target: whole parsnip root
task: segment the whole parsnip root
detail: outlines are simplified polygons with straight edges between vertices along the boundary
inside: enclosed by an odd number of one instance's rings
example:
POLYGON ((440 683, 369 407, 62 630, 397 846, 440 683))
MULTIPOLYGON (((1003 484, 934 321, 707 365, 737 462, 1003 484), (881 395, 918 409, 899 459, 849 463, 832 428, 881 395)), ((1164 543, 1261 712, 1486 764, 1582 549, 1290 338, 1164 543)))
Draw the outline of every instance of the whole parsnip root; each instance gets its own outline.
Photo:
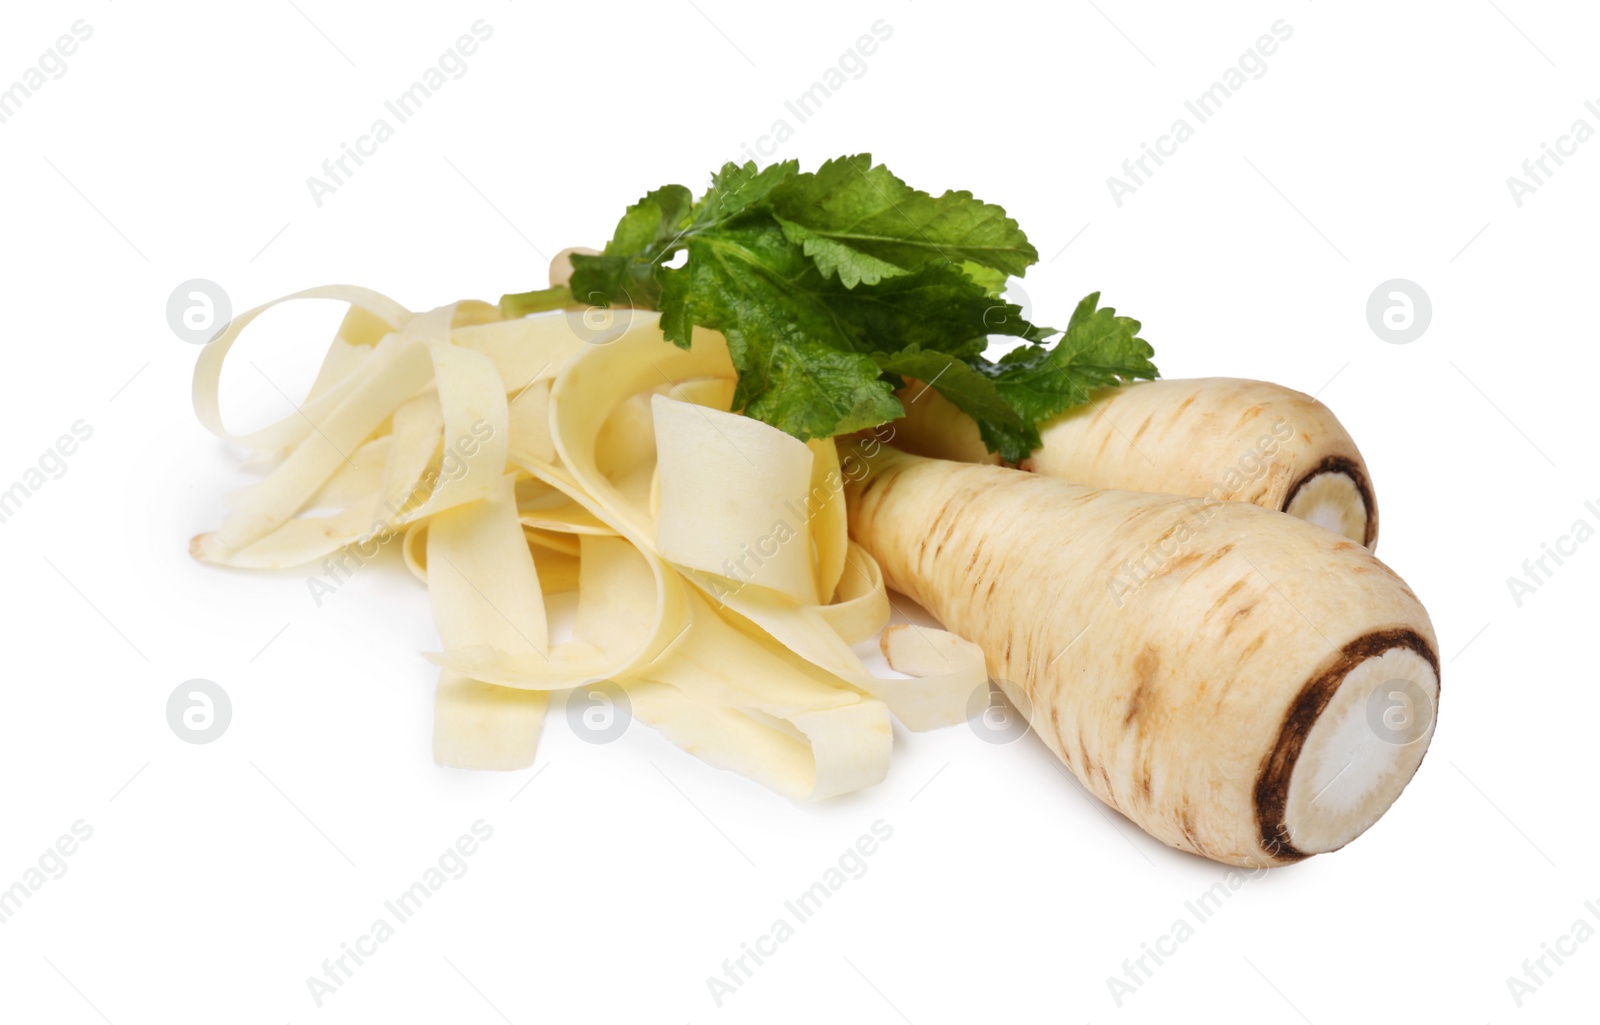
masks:
MULTIPOLYGON (((1043 444, 1019 468, 1093 487, 1145 491, 1246 502, 1285 512, 1333 530, 1372 549, 1378 534, 1378 513, 1367 469, 1352 439, 1327 407, 1301 392, 1266 382, 1224 378, 1146 381, 1094 392, 1091 403, 1068 411, 1040 429, 1043 444)), ((975 423, 936 392, 912 381, 899 395, 908 415, 896 423, 895 446, 917 455, 984 463, 1000 461, 982 443, 975 423)))
POLYGON ((1437 643, 1428 616, 1410 588, 1367 550, 1336 534, 1249 504, 1093 489, 1011 469, 924 459, 858 439, 842 443, 851 536, 879 560, 889 584, 922 604, 949 629, 979 644, 996 681, 1058 757, 1095 794, 1166 844, 1240 866, 1283 864, 1341 847, 1375 823, 1415 773, 1431 738, 1438 690, 1437 643), (1150 547, 1170 554, 1135 588, 1115 585, 1128 553, 1150 547))

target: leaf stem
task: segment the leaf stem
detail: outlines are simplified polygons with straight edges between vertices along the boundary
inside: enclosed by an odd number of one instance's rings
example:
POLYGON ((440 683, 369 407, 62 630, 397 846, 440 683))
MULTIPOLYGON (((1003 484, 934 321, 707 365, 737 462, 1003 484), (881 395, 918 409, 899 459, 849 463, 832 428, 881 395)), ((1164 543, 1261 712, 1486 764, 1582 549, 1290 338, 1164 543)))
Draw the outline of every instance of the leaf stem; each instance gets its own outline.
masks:
POLYGON ((573 295, 567 286, 558 286, 544 289, 503 295, 499 301, 502 314, 508 318, 515 318, 533 313, 559 309, 574 305, 573 295))

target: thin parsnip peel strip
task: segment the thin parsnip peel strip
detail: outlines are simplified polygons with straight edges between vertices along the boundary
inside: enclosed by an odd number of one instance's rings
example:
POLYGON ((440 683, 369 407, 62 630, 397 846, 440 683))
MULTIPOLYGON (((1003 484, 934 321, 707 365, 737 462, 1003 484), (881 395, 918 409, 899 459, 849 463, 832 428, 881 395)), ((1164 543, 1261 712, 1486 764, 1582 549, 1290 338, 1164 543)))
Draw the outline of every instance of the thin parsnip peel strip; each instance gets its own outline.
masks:
POLYGON ((377 356, 361 381, 344 396, 268 475, 230 513, 219 530, 202 541, 204 552, 236 550, 258 540, 294 516, 327 480, 349 459, 347 454, 368 438, 399 404, 426 385, 432 377, 432 367, 426 349, 410 345, 377 356))
POLYGON ((446 649, 484 646, 512 658, 548 657, 549 641, 542 591, 538 582, 533 556, 516 515, 512 477, 505 476, 497 493, 488 499, 455 506, 431 518, 427 539, 428 586, 440 639, 446 649))
POLYGON ((807 444, 754 420, 657 395, 652 402, 656 435, 673 439, 671 444, 657 444, 661 492, 655 542, 661 555, 676 564, 776 590, 802 603, 815 604, 818 590, 809 529, 802 513, 812 476, 813 453, 807 444))
POLYGON ((975 644, 951 632, 906 623, 891 626, 881 635, 880 648, 891 668, 915 679, 902 681, 881 681, 879 687, 891 705, 904 709, 905 717, 934 726, 950 725, 965 719, 972 699, 981 691, 986 693, 989 679, 983 651, 975 644), (970 702, 965 707, 956 708, 955 701, 970 702))
POLYGON ((815 439, 806 443, 813 456, 811 479, 804 505, 814 549, 816 587, 820 601, 825 605, 832 601, 846 568, 848 543, 846 510, 843 495, 843 477, 836 446, 831 439, 815 439))
POLYGON ((442 673, 436 693, 433 750, 436 764, 453 768, 510 771, 533 765, 550 697, 544 692, 517 690, 474 681, 446 671, 442 673))
POLYGON ((662 729, 668 738, 711 763, 743 773, 793 798, 816 799, 849 792, 882 781, 893 743, 887 707, 839 686, 825 673, 796 658, 784 659, 781 646, 738 632, 722 618, 703 595, 690 592, 690 627, 666 656, 638 675, 647 680, 671 685, 688 700, 744 716, 750 723, 709 732, 702 723, 672 717, 672 727, 662 729))
POLYGON ((732 411, 736 378, 723 336, 702 329, 687 349, 665 342, 656 315, 637 310, 595 326, 558 312, 507 320, 486 303, 462 302, 415 315, 377 293, 338 287, 308 290, 289 298, 334 299, 351 304, 299 414, 242 436, 224 429, 216 393, 224 360, 243 329, 274 303, 243 314, 202 355, 194 389, 201 418, 220 437, 252 449, 269 468, 263 480, 233 497, 222 530, 195 539, 196 557, 224 565, 273 567, 315 562, 348 545, 365 561, 392 542, 406 568, 427 586, 439 634, 434 753, 441 766, 506 770, 532 764, 551 694, 610 680, 627 694, 635 717, 707 762, 741 773, 795 799, 824 798, 869 786, 885 777, 892 745, 891 713, 913 730, 959 720, 969 698, 942 673, 915 680, 878 680, 851 648, 882 630, 890 610, 879 566, 845 536, 844 474, 831 440, 800 441, 732 411), (561 592, 577 592, 571 639, 552 638, 546 601, 561 592))
POLYGON ((293 413, 266 427, 239 436, 224 427, 220 409, 220 377, 225 360, 238 337, 260 315, 281 303, 303 299, 327 299, 349 303, 352 309, 341 328, 340 339, 352 344, 379 344, 371 335, 384 328, 384 333, 399 331, 411 317, 409 310, 385 296, 357 286, 323 286, 285 296, 233 318, 222 333, 203 348, 197 362, 193 390, 193 402, 200 422, 215 435, 255 452, 281 452, 303 439, 353 384, 359 375, 347 376, 336 383, 329 380, 327 388, 303 404, 299 413, 293 413), (354 316, 358 309, 364 316, 354 316))
POLYGON ((818 607, 818 612, 828 624, 847 644, 854 645, 876 636, 890 621, 891 609, 881 569, 876 560, 851 540, 847 545, 845 567, 836 590, 834 603, 818 607))

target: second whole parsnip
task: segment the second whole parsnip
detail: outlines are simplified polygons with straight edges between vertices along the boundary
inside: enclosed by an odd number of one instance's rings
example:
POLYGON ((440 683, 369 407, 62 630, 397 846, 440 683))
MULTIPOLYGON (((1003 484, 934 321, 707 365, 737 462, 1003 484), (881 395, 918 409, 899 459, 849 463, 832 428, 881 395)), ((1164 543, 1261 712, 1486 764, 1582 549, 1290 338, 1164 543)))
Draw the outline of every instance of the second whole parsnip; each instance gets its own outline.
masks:
MULTIPOLYGON (((1378 509, 1369 471, 1354 441, 1327 406, 1296 390, 1267 382, 1226 377, 1139 382, 1093 392, 1089 404, 1069 410, 1039 428, 1042 444, 1018 467, 1092 487, 1155 492, 1248 503, 1284 512, 1335 531, 1373 550, 1378 535, 1378 509)), ((975 424, 935 391, 914 382, 900 393, 908 415, 895 423, 895 445, 918 456, 997 464, 1000 458, 986 449, 975 424)))

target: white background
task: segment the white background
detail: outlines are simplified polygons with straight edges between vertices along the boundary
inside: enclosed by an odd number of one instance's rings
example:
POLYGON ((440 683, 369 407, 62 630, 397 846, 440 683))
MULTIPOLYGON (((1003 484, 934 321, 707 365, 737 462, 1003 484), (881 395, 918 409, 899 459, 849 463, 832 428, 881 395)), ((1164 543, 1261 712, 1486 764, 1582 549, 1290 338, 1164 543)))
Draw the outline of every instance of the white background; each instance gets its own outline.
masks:
MULTIPOLYGON (((1535 1021, 1592 1020, 1600 994, 1600 941, 1585 942, 1519 1009, 1505 982, 1600 904, 1593 755, 1600 705, 1593 651, 1600 543, 1587 543, 1518 607, 1506 581, 1600 503, 1594 446, 1597 140, 1585 144, 1518 207, 1505 182, 1600 100, 1593 8, 1548 2, 1135 4, 731 3, 367 3, 131 4, 7 5, 0 28, 0 88, 83 18, 94 34, 0 129, 0 259, 5 301, 0 488, 9 487, 79 418, 95 433, 0 531, 7 662, 0 726, 0 887, 10 886, 79 818, 94 834, 0 932, 0 1019, 21 1022, 780 1022, 1535 1021), (1142 320, 1166 376, 1248 375, 1319 393, 1362 444, 1383 504, 1381 554, 1429 605, 1444 657, 1442 716, 1430 757, 1389 816, 1348 849, 1249 881, 1119 1008, 1106 985, 1224 875, 1220 866, 1164 848, 1084 795, 1034 738, 994 747, 963 728, 898 738, 888 782, 847 799, 799 807, 683 754, 640 726, 605 748, 583 744, 554 716, 536 769, 510 775, 444 772, 429 759, 434 635, 424 591, 390 557, 315 607, 301 572, 239 574, 191 563, 187 539, 220 521, 222 494, 247 479, 187 405, 195 349, 168 331, 163 306, 179 281, 209 277, 229 290, 236 311, 315 283, 360 282, 418 309, 542 285, 549 254, 604 239, 625 203, 667 181, 694 186, 783 117, 795 132, 775 155, 804 164, 868 149, 919 188, 968 188, 1018 217, 1044 257, 1024 282, 1039 321, 1058 323, 1088 290, 1142 320), (479 818, 495 831, 455 879, 318 1010, 306 985, 479 818), (305 184, 480 17, 494 36, 320 208, 305 184), (1105 183, 1281 18, 1294 33, 1224 108, 1119 207, 1105 183), (893 839, 719 1009, 706 985, 880 818, 893 839), (212 745, 184 744, 166 724, 168 693, 195 676, 216 680, 233 698, 232 728, 212 745), (1427 289, 1434 320, 1418 342, 1394 346, 1368 328, 1365 302, 1377 283, 1399 276, 1427 289), (804 125, 784 109, 881 18, 893 34, 804 125)), ((338 309, 266 320, 244 354, 291 395, 302 395, 338 309)), ((243 360, 225 397, 261 422, 290 408, 243 360)))

